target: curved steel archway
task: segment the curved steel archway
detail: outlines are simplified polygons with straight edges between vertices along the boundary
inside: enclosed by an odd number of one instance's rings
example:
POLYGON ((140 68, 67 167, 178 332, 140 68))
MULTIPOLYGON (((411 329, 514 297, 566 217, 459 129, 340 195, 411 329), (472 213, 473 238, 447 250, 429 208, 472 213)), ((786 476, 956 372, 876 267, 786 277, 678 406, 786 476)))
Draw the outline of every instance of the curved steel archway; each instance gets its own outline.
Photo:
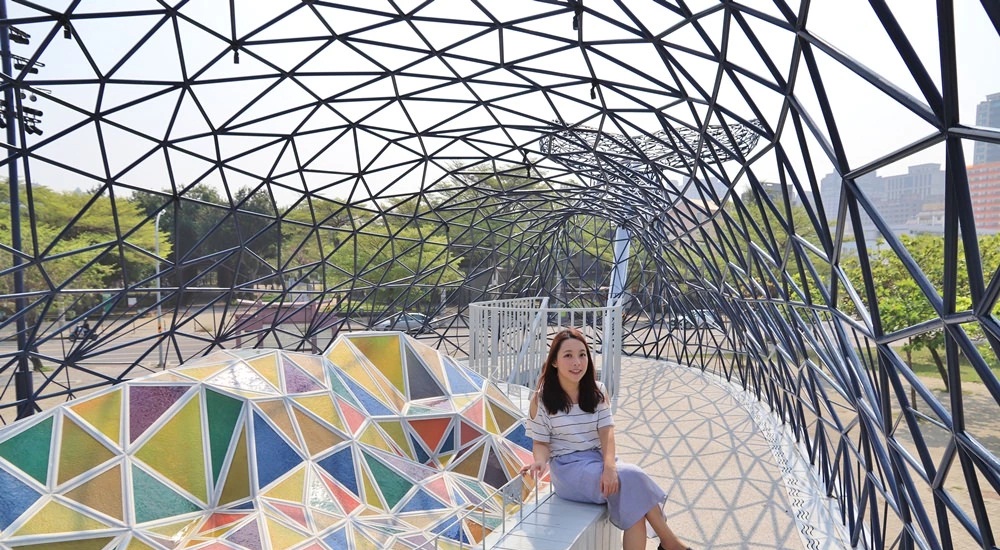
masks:
POLYGON ((803 444, 858 545, 869 547, 996 547, 1000 441, 989 424, 999 405, 1000 281, 990 210, 978 193, 990 186, 989 168, 968 167, 971 150, 1000 146, 1000 132, 976 122, 975 103, 1000 88, 992 52, 1000 39, 1000 8, 988 0, 892 8, 886 3, 571 0, 326 2, 135 2, 123 3, 0 1, 5 174, 0 269, 2 416, 5 423, 48 403, 218 349, 239 346, 318 347, 336 331, 375 326, 401 312, 426 313, 420 336, 452 354, 463 350, 469 301, 545 294, 562 306, 604 304, 612 281, 615 233, 631 235, 626 350, 712 370, 751 389, 782 418, 803 444), (918 341, 940 349, 944 379, 908 366, 904 344, 918 341), (713 310, 719 328, 682 322, 713 310), (935 234, 930 253, 916 233, 935 234), (900 298, 916 313, 901 315, 900 298))

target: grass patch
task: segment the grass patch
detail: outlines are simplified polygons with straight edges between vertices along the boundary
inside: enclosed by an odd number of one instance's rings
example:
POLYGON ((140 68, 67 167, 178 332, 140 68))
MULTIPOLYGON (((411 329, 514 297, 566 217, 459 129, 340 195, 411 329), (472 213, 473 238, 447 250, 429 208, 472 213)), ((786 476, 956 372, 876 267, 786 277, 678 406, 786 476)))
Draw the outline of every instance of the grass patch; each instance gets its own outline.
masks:
MULTIPOLYGON (((910 356, 912 363, 911 368, 917 376, 941 380, 941 376, 928 349, 920 349, 911 351, 910 356)), ((995 377, 1000 378, 1000 360, 987 343, 977 345, 977 348, 995 377)), ((982 379, 972 366, 968 359, 962 354, 959 364, 960 379, 964 383, 982 383, 982 379)), ((723 360, 732 360, 737 354, 731 351, 722 351, 717 356, 723 360)), ((907 356, 905 351, 897 349, 898 353, 905 363, 907 356)), ((817 361, 819 356, 813 351, 808 354, 812 360, 817 361)), ((866 354, 859 353, 862 358, 866 354)))
MULTIPOLYGON (((910 357, 912 362, 911 367, 915 374, 940 380, 941 376, 928 349, 920 349, 911 351, 910 357)), ((982 379, 972 366, 968 359, 963 354, 960 358, 959 365, 960 380, 964 383, 982 383, 982 379)), ((980 344, 977 348, 992 372, 996 377, 1000 378, 1000 360, 988 344, 980 344)), ((906 353, 900 349, 899 354, 905 361, 907 357, 906 353)))

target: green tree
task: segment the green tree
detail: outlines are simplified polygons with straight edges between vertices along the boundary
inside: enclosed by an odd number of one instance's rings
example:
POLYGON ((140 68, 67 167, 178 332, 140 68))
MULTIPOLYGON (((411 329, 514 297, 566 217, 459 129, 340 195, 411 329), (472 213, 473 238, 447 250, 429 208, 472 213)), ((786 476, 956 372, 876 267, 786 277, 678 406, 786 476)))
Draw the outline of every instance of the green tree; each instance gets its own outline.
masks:
MULTIPOLYGON (((880 241, 869 253, 869 265, 883 331, 888 334, 936 318, 937 314, 928 299, 895 251, 880 241)), ((902 235, 899 240, 940 296, 944 287, 944 240, 940 235, 923 234, 915 236, 902 235)), ((943 353, 945 341, 943 329, 933 329, 912 337, 901 349, 906 352, 927 348, 946 387, 948 380, 943 353)), ((964 249, 959 243, 955 311, 968 310, 972 305, 968 271, 966 267, 964 249)), ((1000 265, 1000 234, 980 238, 979 245, 984 270, 990 273, 1000 265)), ((861 263, 856 255, 844 259, 842 263, 845 274, 862 295, 865 306, 870 308, 868 297, 862 290, 864 281, 861 263)), ((971 328, 974 338, 979 332, 978 328, 971 328)))
MULTIPOLYGON (((27 209, 27 194, 23 191, 20 198, 22 250, 28 257, 22 259, 25 269, 25 288, 30 291, 72 288, 99 288, 124 286, 155 272, 156 261, 151 252, 154 247, 154 228, 141 210, 132 202, 79 191, 61 192, 36 184, 32 189, 32 209, 27 209), (30 218, 34 217, 34 232, 30 218)), ((5 243, 12 243, 9 187, 3 184, 0 188, 0 239, 5 243)), ((1 254, 0 267, 7 268, 13 264, 12 254, 1 254)), ((5 278, 0 284, 10 287, 12 279, 5 278)))
POLYGON ((373 302, 385 306, 433 299, 432 293, 464 278, 458 267, 462 259, 452 255, 445 236, 423 234, 419 227, 408 227, 394 231, 390 227, 373 225, 365 230, 348 235, 330 256, 329 261, 333 267, 328 273, 326 281, 328 288, 361 289, 371 293, 373 302))

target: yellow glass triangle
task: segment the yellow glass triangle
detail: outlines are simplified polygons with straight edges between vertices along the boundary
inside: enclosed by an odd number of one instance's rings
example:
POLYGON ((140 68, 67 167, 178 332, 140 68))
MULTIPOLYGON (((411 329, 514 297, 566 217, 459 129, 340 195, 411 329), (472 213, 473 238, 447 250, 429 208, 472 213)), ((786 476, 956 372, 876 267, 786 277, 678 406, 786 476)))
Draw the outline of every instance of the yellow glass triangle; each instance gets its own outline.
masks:
POLYGON ((321 395, 295 398, 295 402, 301 405, 314 414, 320 419, 335 427, 343 433, 348 431, 329 393, 321 395))
POLYGON ((410 447, 403 427, 400 421, 396 420, 392 420, 390 421, 385 421, 377 422, 378 426, 387 434, 399 449, 409 449, 410 447))
POLYGON ((55 500, 51 500, 40 510, 32 515, 25 524, 12 535, 17 536, 22 536, 61 533, 74 533, 108 528, 108 525, 74 510, 55 500))
POLYGON ((242 527, 242 524, 236 522, 222 527, 201 532, 199 534, 198 540, 208 540, 221 538, 236 527, 242 527))
POLYGON ((351 342, 370 363, 401 393, 405 393, 405 385, 403 367, 403 356, 400 341, 400 336, 396 334, 374 336, 360 336, 351 338, 351 342))
MULTIPOLYGON (((374 395, 379 401, 396 403, 396 400, 391 400, 382 389, 382 385, 379 384, 365 365, 367 361, 359 358, 353 347, 346 340, 341 342, 343 348, 339 343, 330 354, 336 353, 342 362, 335 362, 341 369, 346 374, 355 382, 374 395)), ((376 376, 381 379, 381 373, 376 376)), ((387 383, 383 381, 383 384, 387 385, 387 383)))
POLYGON ((21 550, 102 550, 112 541, 114 537, 102 537, 89 539, 58 542, 47 542, 35 544, 25 544, 11 545, 21 550))
POLYGON ((340 523, 344 518, 341 516, 337 516, 324 513, 317 509, 313 508, 311 511, 316 525, 317 531, 324 531, 328 528, 340 523))
POLYGON ((479 479, 480 475, 480 468, 482 461, 485 446, 481 445, 470 453, 465 454, 462 458, 460 462, 451 467, 451 471, 467 475, 474 478, 479 479))
POLYGON ((189 383, 191 382, 190 378, 176 374, 172 371, 165 371, 147 376, 143 380, 144 382, 153 381, 163 384, 170 383, 189 383))
POLYGON ((114 457, 114 453, 75 422, 67 415, 64 420, 61 432, 61 442, 59 458, 58 484, 62 484, 71 479, 98 466, 114 457))
POLYGON ((305 464, 301 464, 294 473, 268 490, 264 495, 269 498, 279 499, 297 503, 301 503, 305 497, 305 493, 304 488, 306 476, 305 475, 306 471, 305 464))
POLYGON ((447 517, 454 517, 454 510, 443 509, 441 510, 427 510, 418 512, 410 513, 405 516, 405 521, 421 530, 432 526, 438 523, 447 517))
POLYGON ((318 454, 336 445, 345 439, 324 426, 296 407, 292 407, 292 409, 305 443, 311 456, 318 454))
POLYGON ((119 464, 93 478, 64 494, 68 498, 121 521, 124 521, 121 465, 119 464))
POLYGON ((245 361, 249 366, 259 373, 272 384, 276 388, 281 388, 278 361, 278 355, 275 351, 259 357, 245 361))
POLYGON ((128 542, 128 545, 123 550, 156 550, 154 547, 134 537, 128 542))
POLYGON ((222 370, 231 366, 231 363, 221 363, 207 366, 182 367, 174 371, 178 374, 186 376, 200 381, 205 380, 216 374, 222 370))
POLYGON ((256 400, 256 403, 262 412, 268 416, 279 428, 284 434, 288 441, 292 442, 296 442, 296 447, 301 449, 302 445, 300 439, 297 435, 290 417, 284 400, 280 398, 269 400, 256 400))
POLYGON ((515 417, 507 412, 502 408, 493 403, 491 403, 489 408, 491 409, 499 431, 498 433, 505 433, 517 420, 515 417))
POLYGON ((436 459, 442 469, 447 468, 456 455, 455 453, 448 453, 446 454, 439 455, 436 459))
POLYGON ((145 528, 146 531, 164 536, 173 540, 180 540, 192 533, 194 533, 197 527, 201 522, 203 518, 191 519, 145 528))
POLYGON ((219 504, 221 505, 234 502, 250 496, 250 474, 248 458, 246 433, 244 428, 240 434, 226 478, 219 504))
POLYGON ((359 360, 352 347, 346 339, 338 341, 326 354, 326 357, 338 367, 344 369, 359 362, 359 360))
POLYGON ((382 512, 387 512, 388 509, 382 498, 381 493, 377 490, 375 485, 371 479, 370 475, 366 468, 362 468, 361 475, 363 480, 364 500, 365 504, 369 507, 377 508, 382 512))
POLYGON ((256 399, 260 399, 263 395, 273 395, 273 393, 265 394, 251 390, 246 390, 229 387, 225 387, 225 391, 230 394, 256 400, 256 399))
POLYGON ((479 394, 463 394, 451 397, 451 400, 454 405, 456 410, 461 410, 468 406, 471 403, 479 399, 479 394))
POLYGON ((375 424, 368 424, 358 438, 359 442, 369 445, 392 454, 397 454, 397 450, 388 442, 382 433, 375 424))
POLYGON ((97 395, 67 407, 105 435, 116 445, 121 446, 121 424, 122 392, 120 388, 101 395, 97 395))
POLYGON ((307 536, 292 529, 271 517, 269 515, 266 520, 268 537, 271 543, 271 548, 291 548, 305 540, 307 536))
POLYGON ((204 449, 204 435, 202 431, 202 409, 200 401, 195 395, 135 453, 135 456, 184 489, 204 502, 208 501, 204 449))
POLYGON ((495 434, 499 434, 500 432, 496 421, 494 417, 493 411, 493 407, 489 404, 488 399, 485 407, 485 426, 488 432, 495 434))
POLYGON ((355 550, 383 550, 383 546, 371 540, 366 537, 360 536, 355 536, 355 550))

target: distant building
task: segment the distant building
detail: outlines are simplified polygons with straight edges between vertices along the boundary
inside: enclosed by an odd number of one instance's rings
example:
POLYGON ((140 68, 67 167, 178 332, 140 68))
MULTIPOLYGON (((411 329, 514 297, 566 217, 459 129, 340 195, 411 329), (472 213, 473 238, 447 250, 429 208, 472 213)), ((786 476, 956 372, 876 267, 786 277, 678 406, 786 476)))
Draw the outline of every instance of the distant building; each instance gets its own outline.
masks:
POLYGON ((943 201, 939 203, 928 203, 924 205, 920 211, 907 221, 900 232, 904 232, 912 235, 929 233, 932 234, 943 234, 945 210, 943 201))
MULTIPOLYGON (((839 210, 843 184, 843 179, 839 174, 830 173, 821 180, 820 196, 823 203, 824 212, 831 226, 835 226, 839 215, 839 210)), ((885 183, 881 177, 871 173, 858 178, 854 181, 864 194, 877 208, 881 208, 886 201, 887 192, 885 183)), ((863 209, 859 209, 862 231, 869 246, 874 246, 879 234, 878 230, 870 217, 866 215, 863 209)), ((845 225, 844 232, 846 236, 855 235, 854 224, 848 213, 845 212, 844 221, 845 225)), ((848 243, 848 249, 853 248, 852 243, 848 243)))
MULTIPOLYGON (((760 183, 762 192, 766 194, 774 203, 779 205, 784 203, 784 192, 781 183, 762 181, 760 183)), ((802 206, 802 201, 800 195, 794 189, 790 189, 789 194, 789 199, 792 207, 802 206)))
MULTIPOLYGON (((885 187, 885 202, 879 206, 880 213, 891 229, 903 228, 929 204, 944 204, 945 190, 945 175, 939 164, 922 164, 909 167, 906 174, 882 177, 885 187)), ((943 223, 937 232, 943 234, 943 223)))
POLYGON ((981 232, 990 233, 1000 232, 1000 162, 985 163, 967 167, 967 172, 972 205, 977 230, 981 232))
MULTIPOLYGON (((976 110, 976 125, 985 127, 996 128, 1000 128, 1000 93, 995 93, 987 96, 986 101, 979 103, 976 110)), ((974 146, 973 164, 977 165, 998 162, 1000 162, 1000 145, 983 142, 976 142, 974 146)))
MULTIPOLYGON (((918 232, 943 233, 943 209, 945 193, 945 176, 940 164, 931 164, 909 166, 906 174, 879 176, 873 173, 855 179, 858 188, 872 205, 886 225, 896 234, 918 232)), ((842 177, 833 172, 822 179, 820 192, 826 216, 833 226, 838 216, 842 184, 842 177)), ((873 247, 881 235, 872 220, 863 209, 859 208, 860 222, 866 244, 873 247)), ((845 216, 845 235, 855 235, 854 225, 849 216, 845 216)))

